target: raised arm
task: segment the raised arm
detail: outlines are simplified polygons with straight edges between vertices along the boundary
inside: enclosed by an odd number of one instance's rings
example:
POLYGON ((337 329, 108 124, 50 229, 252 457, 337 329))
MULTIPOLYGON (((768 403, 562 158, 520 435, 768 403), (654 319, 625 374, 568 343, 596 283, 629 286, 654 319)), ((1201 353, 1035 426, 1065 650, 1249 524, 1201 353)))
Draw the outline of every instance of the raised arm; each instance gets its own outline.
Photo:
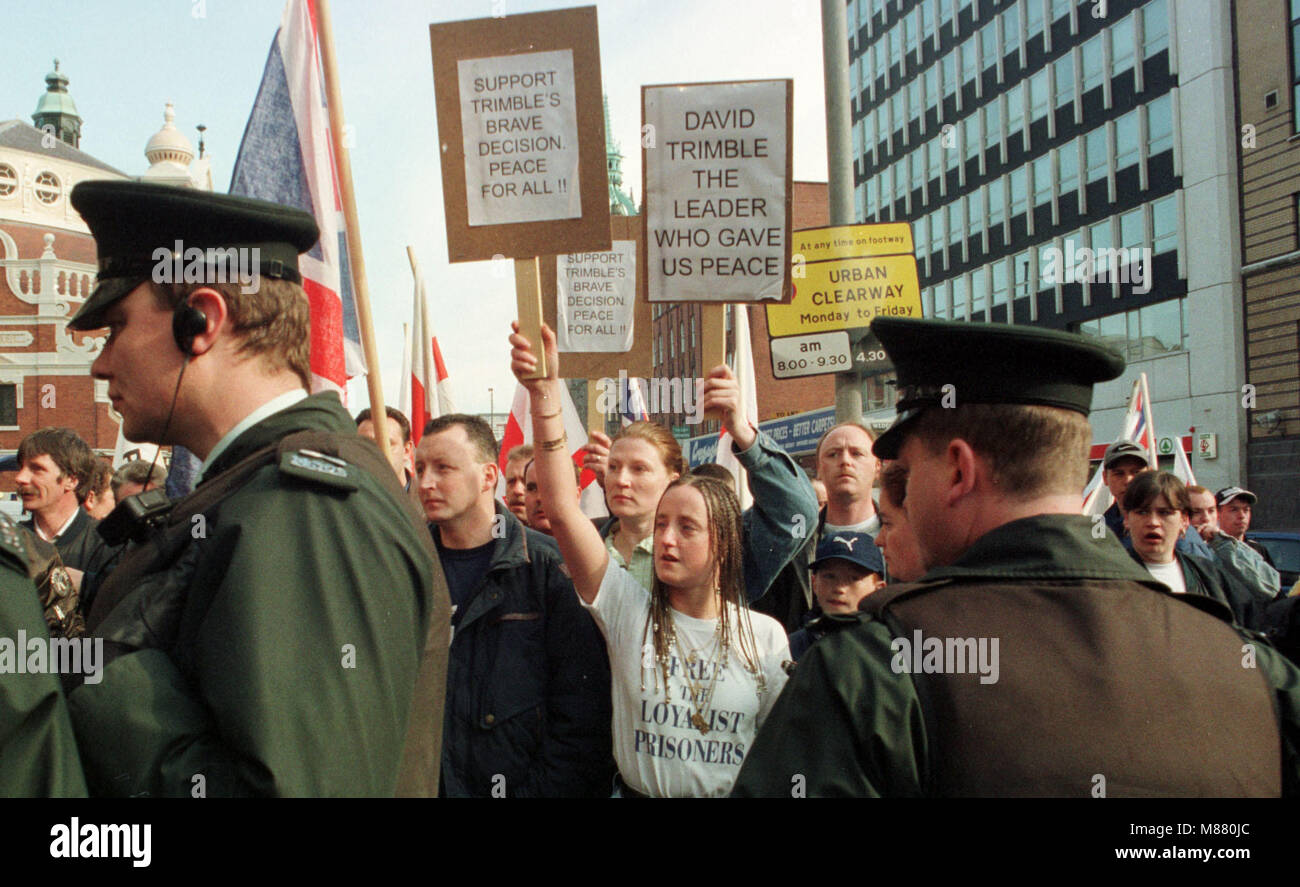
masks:
POLYGON ((546 355, 547 375, 541 378, 527 378, 537 370, 537 357, 529 340, 520 334, 518 323, 514 321, 510 338, 512 371, 529 392, 533 433, 535 472, 542 505, 550 521, 553 533, 578 595, 589 604, 594 603, 609 560, 603 541, 593 525, 580 508, 577 488, 564 430, 556 338, 549 326, 542 324, 542 344, 546 355))

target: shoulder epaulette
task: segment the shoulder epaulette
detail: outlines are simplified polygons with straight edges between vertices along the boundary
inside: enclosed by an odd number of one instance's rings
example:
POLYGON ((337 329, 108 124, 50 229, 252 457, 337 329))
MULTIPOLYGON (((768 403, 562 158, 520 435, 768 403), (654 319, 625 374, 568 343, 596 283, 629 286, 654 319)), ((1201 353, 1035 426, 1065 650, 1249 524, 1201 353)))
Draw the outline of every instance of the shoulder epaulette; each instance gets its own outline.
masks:
POLYGON ((22 572, 26 574, 29 561, 29 555, 19 528, 8 515, 0 513, 0 561, 14 565, 22 572))
POLYGON ((304 480, 338 489, 353 491, 359 489, 358 476, 358 468, 339 458, 308 449, 300 449, 283 452, 279 465, 281 473, 304 480))

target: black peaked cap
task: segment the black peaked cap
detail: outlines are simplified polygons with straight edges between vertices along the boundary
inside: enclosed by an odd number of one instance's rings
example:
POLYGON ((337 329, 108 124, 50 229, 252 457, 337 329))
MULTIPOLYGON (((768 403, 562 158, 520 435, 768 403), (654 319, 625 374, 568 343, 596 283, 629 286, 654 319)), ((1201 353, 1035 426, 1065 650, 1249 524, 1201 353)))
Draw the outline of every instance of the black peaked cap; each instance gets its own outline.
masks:
POLYGON ((905 436, 905 426, 927 408, 944 406, 945 395, 951 394, 950 404, 1022 404, 1058 407, 1089 415, 1094 384, 1118 378, 1126 365, 1119 353, 1095 340, 1079 335, 1032 326, 878 317, 870 326, 896 368, 898 389, 897 417, 893 425, 874 442, 873 453, 884 460, 896 458, 905 436))
POLYGON ((80 183, 71 191, 71 202, 87 224, 97 244, 99 271, 94 291, 67 325, 71 330, 92 330, 103 326, 102 312, 151 276, 159 261, 154 255, 160 247, 172 252, 179 240, 184 250, 219 248, 258 248, 260 275, 301 282, 296 256, 312 248, 320 236, 314 217, 304 211, 265 201, 161 184, 113 180, 93 180, 80 183))

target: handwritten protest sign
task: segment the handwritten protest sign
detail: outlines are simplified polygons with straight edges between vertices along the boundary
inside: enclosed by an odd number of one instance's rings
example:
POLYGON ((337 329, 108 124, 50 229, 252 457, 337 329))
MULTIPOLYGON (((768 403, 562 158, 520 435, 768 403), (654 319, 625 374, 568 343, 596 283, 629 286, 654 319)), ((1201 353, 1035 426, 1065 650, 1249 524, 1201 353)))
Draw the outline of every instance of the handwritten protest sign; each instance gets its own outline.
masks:
POLYGON ((789 295, 791 188, 791 80, 773 80, 643 87, 643 190, 645 201, 648 300, 725 302, 786 301, 789 295))
POLYGON ((430 25, 449 260, 454 262, 537 256, 610 249, 603 99, 595 6, 430 25))
POLYGON ((611 251, 560 255, 556 258, 558 342, 560 351, 609 352, 628 352, 631 348, 634 334, 633 309, 636 293, 636 241, 616 240, 611 251))
POLYGON ((570 49, 503 57, 460 59, 458 65, 469 226, 575 218, 580 216, 577 115, 574 93, 573 55, 570 49))

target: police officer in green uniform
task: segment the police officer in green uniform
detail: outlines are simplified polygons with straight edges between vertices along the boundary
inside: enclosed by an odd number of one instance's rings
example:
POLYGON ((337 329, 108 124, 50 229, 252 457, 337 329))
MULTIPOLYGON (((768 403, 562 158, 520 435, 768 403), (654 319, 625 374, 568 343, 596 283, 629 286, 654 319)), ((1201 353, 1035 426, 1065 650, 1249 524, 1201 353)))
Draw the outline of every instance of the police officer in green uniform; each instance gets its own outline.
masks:
POLYGON ((863 623, 817 643, 800 662, 742 765, 734 795, 883 796, 965 796, 1280 795, 1300 790, 1300 672, 1258 635, 1234 626, 1228 608, 1197 595, 1174 595, 1133 562, 1101 521, 1079 515, 1091 434, 1087 419, 1093 384, 1117 378, 1125 365, 1117 354, 1082 337, 1036 328, 881 318, 871 325, 896 366, 900 395, 897 420, 872 449, 905 484, 904 507, 928 573, 915 583, 887 587, 863 600, 863 623))
POLYGON ((49 637, 39 598, 28 572, 32 550, 11 518, 0 513, 0 797, 85 797, 86 787, 59 677, 47 671, 18 671, 18 658, 28 656, 25 641, 33 639, 44 643, 49 637))
POLYGON ((142 183, 91 181, 76 186, 71 199, 96 238, 100 271, 96 288, 68 325, 72 330, 108 329, 108 339, 93 365, 131 440, 182 445, 205 460, 197 489, 169 509, 161 494, 135 496, 136 518, 123 525, 145 542, 121 560, 99 591, 87 620, 90 633, 104 639, 109 662, 99 684, 85 683, 68 698, 91 793, 118 795, 377 795, 435 794, 449 607, 445 583, 422 518, 403 495, 382 452, 363 438, 335 393, 309 394, 309 310, 297 259, 317 241, 317 226, 308 214, 261 201, 142 183))

